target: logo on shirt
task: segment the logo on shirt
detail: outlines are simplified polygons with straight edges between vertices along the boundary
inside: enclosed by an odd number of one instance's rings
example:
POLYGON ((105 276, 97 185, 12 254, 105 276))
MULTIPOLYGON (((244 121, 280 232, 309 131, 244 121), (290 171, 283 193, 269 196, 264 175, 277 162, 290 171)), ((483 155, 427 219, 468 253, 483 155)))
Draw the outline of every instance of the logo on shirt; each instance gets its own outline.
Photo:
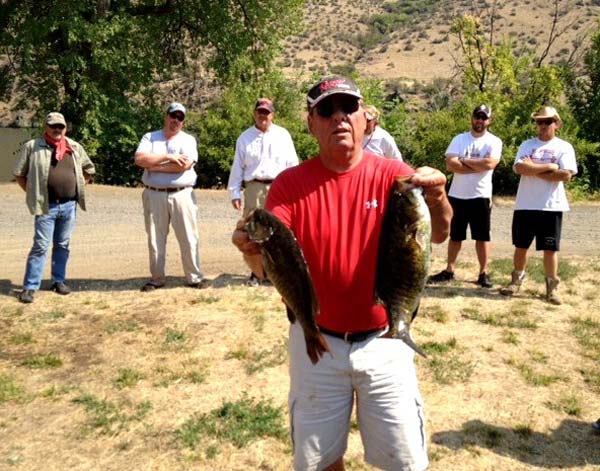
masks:
POLYGON ((378 207, 378 201, 375 199, 373 199, 373 200, 365 202, 365 207, 367 210, 372 209, 374 209, 378 207))

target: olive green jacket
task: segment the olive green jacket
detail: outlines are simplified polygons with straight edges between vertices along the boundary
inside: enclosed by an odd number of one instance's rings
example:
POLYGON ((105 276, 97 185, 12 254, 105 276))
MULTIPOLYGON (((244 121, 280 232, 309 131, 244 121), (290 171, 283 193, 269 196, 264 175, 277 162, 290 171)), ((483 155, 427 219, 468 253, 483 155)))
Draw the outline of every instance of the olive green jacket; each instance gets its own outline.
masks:
MULTIPOLYGON (((49 214, 48 179, 53 147, 46 143, 45 138, 41 137, 29 141, 24 144, 13 170, 13 175, 27 178, 26 193, 26 201, 28 208, 32 215, 49 214)), ((91 175, 95 173, 95 168, 82 146, 75 141, 67 137, 68 144, 73 151, 77 188, 77 201, 81 208, 85 211, 85 179, 84 174, 91 175)))

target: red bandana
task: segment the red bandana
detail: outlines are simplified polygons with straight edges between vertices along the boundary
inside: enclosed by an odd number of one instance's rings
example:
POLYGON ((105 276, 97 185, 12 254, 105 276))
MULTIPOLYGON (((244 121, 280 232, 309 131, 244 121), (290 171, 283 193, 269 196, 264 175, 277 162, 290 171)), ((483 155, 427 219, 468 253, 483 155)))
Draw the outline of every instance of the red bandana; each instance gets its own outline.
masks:
POLYGON ((55 147, 56 153, 55 151, 57 161, 61 161, 65 154, 73 152, 72 148, 68 144, 64 136, 59 139, 55 139, 46 133, 44 133, 44 138, 49 145, 55 147))

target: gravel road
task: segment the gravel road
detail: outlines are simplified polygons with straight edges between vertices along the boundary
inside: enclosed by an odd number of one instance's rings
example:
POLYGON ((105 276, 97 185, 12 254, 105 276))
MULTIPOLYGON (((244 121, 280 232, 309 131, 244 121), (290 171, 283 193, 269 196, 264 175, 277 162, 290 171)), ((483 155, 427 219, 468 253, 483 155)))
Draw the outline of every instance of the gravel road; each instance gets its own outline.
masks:
MULTIPOLYGON (((125 283, 141 283, 148 275, 147 249, 141 202, 141 189, 90 185, 87 190, 88 212, 79 211, 77 225, 72 241, 69 268, 69 280, 121 280, 125 283)), ((231 231, 240 214, 231 207, 227 192, 223 190, 196 190, 199 212, 202 266, 207 276, 213 278, 222 275, 243 275, 248 271, 242 262, 240 255, 230 243, 231 231)), ((4 293, 20 286, 27 254, 30 248, 33 232, 33 219, 26 209, 23 192, 14 183, 0 184, 0 194, 3 204, 0 208, 0 291, 4 293)), ((593 256, 600 253, 600 242, 595 233, 600 221, 600 204, 574 204, 571 211, 564 216, 562 256, 593 256)), ((510 229, 513 203, 510 199, 498 199, 493 210, 493 257, 511 257, 510 229)), ((167 275, 175 277, 183 276, 175 234, 170 234, 167 251, 167 275)), ((459 261, 475 257, 474 244, 466 242, 459 261)), ((445 259, 446 244, 434 247, 434 259, 441 265, 445 259)), ((174 283, 184 283, 181 278, 174 283)), ((46 267, 46 278, 50 275, 46 267)))

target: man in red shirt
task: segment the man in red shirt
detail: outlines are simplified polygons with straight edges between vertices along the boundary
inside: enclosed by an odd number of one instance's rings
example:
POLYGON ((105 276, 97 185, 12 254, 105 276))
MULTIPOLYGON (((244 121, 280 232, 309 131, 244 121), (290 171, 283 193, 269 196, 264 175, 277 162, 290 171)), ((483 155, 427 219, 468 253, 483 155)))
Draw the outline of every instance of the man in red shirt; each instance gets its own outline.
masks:
MULTIPOLYGON (((412 176, 412 183, 423 187, 432 218, 432 241, 439 244, 447 238, 452 213, 445 192, 445 176, 437 170, 425 167, 415 171, 406 164, 397 160, 379 158, 362 150, 362 138, 367 124, 361 93, 351 80, 338 75, 322 78, 307 95, 309 129, 319 143, 319 156, 281 173, 273 183, 265 207, 291 229, 304 253, 314 284, 320 308, 317 322, 331 350, 314 366, 306 354, 302 331, 297 322, 290 327, 290 384, 289 406, 294 452, 294 468, 300 470, 344 470, 343 457, 346 450, 350 416, 356 392, 359 424, 367 462, 384 469, 423 470, 428 464, 425 443, 424 420, 413 360, 414 352, 400 340, 386 338, 387 320, 385 309, 374 302, 374 285, 379 235, 389 192, 396 175, 412 176)), ((233 243, 244 253, 246 261, 254 273, 264 273, 257 244, 250 241, 241 221, 232 237, 233 243)))

